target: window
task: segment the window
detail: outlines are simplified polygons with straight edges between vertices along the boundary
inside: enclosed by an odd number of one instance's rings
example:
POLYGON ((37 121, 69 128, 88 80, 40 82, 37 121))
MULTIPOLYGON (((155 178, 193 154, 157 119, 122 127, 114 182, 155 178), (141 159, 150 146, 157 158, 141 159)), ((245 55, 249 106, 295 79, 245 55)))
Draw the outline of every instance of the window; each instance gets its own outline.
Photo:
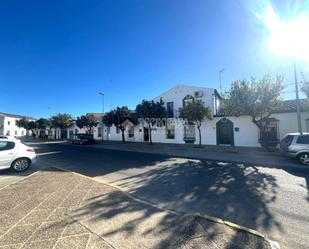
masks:
POLYGON ((294 137, 293 135, 287 135, 282 141, 284 144, 288 146, 291 145, 292 142, 294 137))
POLYGON ((8 121, 8 125, 10 125, 10 121, 8 121))
POLYGON ((173 118, 174 116, 174 111, 173 102, 167 102, 167 117, 169 118, 173 118))
POLYGON ((175 139, 175 128, 174 127, 170 127, 166 129, 166 138, 169 139, 175 139))
POLYGON ((302 144, 309 144, 309 135, 303 135, 301 136, 300 136, 297 138, 297 142, 295 143, 302 144))
POLYGON ((263 142, 274 141, 279 141, 280 136, 279 135, 279 120, 277 120, 273 118, 268 118, 263 120, 262 119, 261 124, 262 126, 259 131, 259 141, 265 141, 263 142))
POLYGON ((202 98, 203 96, 203 91, 198 91, 194 92, 195 99, 196 98, 202 98))
POLYGON ((0 151, 4 151, 14 149, 15 145, 15 144, 14 142, 4 141, 0 141, 0 151))
POLYGON ((24 131, 23 130, 21 134, 24 135, 24 131))
POLYGON ((10 131, 7 131, 6 135, 9 136, 10 136, 10 131))
POLYGON ((18 135, 18 131, 16 130, 15 132, 15 136, 17 136, 18 135))
POLYGON ((120 132, 120 131, 119 127, 116 127, 116 133, 119 134, 120 132))
POLYGON ((187 95, 183 100, 183 107, 187 105, 188 103, 192 103, 194 101, 194 97, 191 95, 187 95))
POLYGON ((128 131, 128 136, 129 138, 133 138, 134 136, 134 126, 131 126, 128 131))
POLYGON ((193 125, 185 125, 184 128, 184 139, 195 139, 195 126, 193 125))

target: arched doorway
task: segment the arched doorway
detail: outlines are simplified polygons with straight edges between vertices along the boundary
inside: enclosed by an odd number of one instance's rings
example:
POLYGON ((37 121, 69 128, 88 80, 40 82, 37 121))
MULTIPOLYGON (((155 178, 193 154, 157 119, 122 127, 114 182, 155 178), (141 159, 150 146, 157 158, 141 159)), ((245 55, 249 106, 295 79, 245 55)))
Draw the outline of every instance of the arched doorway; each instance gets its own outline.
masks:
POLYGON ((217 141, 217 145, 230 145, 234 146, 234 133, 233 122, 226 118, 221 118, 216 124, 217 141))

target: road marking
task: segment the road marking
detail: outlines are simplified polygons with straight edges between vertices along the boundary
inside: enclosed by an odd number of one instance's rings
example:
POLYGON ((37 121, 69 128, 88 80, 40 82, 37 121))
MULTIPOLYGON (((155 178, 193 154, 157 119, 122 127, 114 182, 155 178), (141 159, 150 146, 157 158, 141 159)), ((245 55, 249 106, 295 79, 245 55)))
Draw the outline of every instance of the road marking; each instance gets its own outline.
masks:
POLYGON ((62 153, 62 151, 52 151, 54 152, 49 152, 39 153, 35 154, 38 156, 42 156, 46 155, 57 154, 62 153))

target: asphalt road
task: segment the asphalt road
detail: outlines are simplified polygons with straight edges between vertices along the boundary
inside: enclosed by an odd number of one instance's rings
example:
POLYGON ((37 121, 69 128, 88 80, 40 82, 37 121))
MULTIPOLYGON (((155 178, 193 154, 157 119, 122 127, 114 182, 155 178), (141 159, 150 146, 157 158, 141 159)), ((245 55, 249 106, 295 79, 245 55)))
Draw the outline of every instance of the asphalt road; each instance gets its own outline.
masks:
POLYGON ((224 163, 212 161, 177 158, 161 155, 122 151, 83 146, 64 144, 51 144, 49 145, 38 145, 37 152, 42 154, 39 158, 39 165, 60 166, 100 180, 118 185, 134 195, 160 205, 181 211, 190 212, 197 212, 222 218, 247 227, 255 229, 262 233, 266 234, 269 238, 280 242, 281 248, 295 248, 304 249, 309 247, 309 168, 293 168, 281 167, 275 160, 272 167, 265 167, 261 165, 253 166, 248 166, 244 164, 224 163))

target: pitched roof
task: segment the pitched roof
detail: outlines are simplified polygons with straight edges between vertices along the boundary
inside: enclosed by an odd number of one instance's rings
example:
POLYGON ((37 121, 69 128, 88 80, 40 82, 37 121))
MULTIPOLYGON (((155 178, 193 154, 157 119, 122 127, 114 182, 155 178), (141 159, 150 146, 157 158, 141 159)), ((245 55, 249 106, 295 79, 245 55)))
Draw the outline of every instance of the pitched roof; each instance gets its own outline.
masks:
MULTIPOLYGON (((296 112, 297 110, 296 100, 294 98, 293 100, 289 100, 283 101, 282 105, 274 112, 278 113, 281 113, 296 112)), ((300 107, 300 111, 309 111, 309 100, 307 99, 300 99, 299 101, 300 107)))
POLYGON ((193 88, 197 90, 202 89, 209 91, 216 91, 216 89, 214 88, 207 87, 203 86, 199 86, 184 84, 177 84, 177 85, 165 91, 159 95, 152 99, 156 99, 160 97, 168 92, 173 91, 171 90, 182 88, 186 88, 193 89, 193 88))
POLYGON ((0 112, 0 116, 3 116, 15 118, 21 118, 19 119, 24 118, 33 120, 37 120, 35 118, 28 116, 20 115, 12 114, 8 113, 0 112))
MULTIPOLYGON (((275 109, 273 113, 288 113, 297 112, 296 100, 294 99, 292 100, 287 100, 283 101, 280 107, 276 109, 275 109)), ((300 106, 300 111, 302 112, 309 111, 309 100, 307 99, 301 99, 299 100, 300 106)), ((225 116, 223 107, 221 109, 217 115, 214 116, 225 116)))

